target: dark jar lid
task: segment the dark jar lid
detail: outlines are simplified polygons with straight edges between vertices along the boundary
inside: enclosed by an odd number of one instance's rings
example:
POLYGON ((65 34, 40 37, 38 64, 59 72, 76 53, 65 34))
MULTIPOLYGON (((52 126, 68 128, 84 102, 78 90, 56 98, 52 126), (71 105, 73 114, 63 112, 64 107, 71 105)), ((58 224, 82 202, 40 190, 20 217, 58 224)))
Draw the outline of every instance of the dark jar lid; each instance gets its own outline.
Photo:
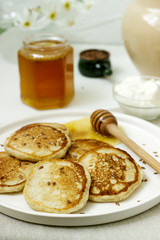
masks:
POLYGON ((90 77, 101 77, 112 74, 111 65, 109 57, 110 57, 110 53, 108 51, 95 49, 87 49, 89 50, 82 51, 80 54, 79 64, 78 65, 80 73, 85 76, 90 77))
POLYGON ((104 60, 109 58, 110 54, 109 52, 102 50, 93 49, 89 49, 89 50, 82 51, 80 54, 80 58, 87 61, 91 61, 104 60))

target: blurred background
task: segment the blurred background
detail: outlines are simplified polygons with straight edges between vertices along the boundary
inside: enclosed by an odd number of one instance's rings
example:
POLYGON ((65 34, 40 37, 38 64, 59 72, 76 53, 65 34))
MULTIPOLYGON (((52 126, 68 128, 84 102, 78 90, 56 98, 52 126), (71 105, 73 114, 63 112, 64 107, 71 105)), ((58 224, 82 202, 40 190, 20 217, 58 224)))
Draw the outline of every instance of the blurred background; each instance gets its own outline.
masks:
MULTIPOLYGON (((0 45, 1 51, 5 57, 11 60, 11 56, 15 56, 17 49, 19 49, 25 36, 26 36, 32 33, 41 32, 53 32, 59 34, 61 34, 65 37, 71 42, 76 43, 113 44, 122 44, 121 27, 123 14, 128 5, 132 0, 123 0, 119 1, 115 0, 90 0, 84 1, 86 6, 82 5, 82 0, 77 1, 79 5, 78 5, 71 11, 65 15, 67 13, 63 13, 63 17, 56 22, 53 15, 52 8, 56 7, 51 5, 53 1, 49 0, 44 1, 40 0, 26 0, 28 1, 20 0, 0 0, 0 45), (52 22, 47 22, 45 18, 40 19, 35 23, 37 16, 36 14, 32 14, 30 18, 31 21, 34 21, 34 26, 32 27, 26 25, 25 28, 22 24, 27 18, 26 10, 39 10, 39 6, 43 6, 44 13, 47 14, 52 12, 52 22), (46 5, 49 5, 47 10, 46 5), (10 44, 7 44, 9 40, 10 44)), ((68 3, 72 3, 72 0, 68 1, 68 3)), ((60 6, 56 6, 57 9, 60 6)))

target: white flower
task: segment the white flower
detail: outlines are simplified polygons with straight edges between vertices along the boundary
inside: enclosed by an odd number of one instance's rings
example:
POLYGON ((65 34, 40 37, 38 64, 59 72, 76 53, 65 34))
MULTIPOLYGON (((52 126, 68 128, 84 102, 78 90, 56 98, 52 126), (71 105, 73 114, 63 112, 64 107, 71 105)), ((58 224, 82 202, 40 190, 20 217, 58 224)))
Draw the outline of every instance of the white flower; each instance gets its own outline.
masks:
POLYGON ((74 8, 75 4, 76 1, 72 0, 63 0, 61 1, 62 3, 62 9, 65 11, 70 11, 74 8))
POLYGON ((52 21, 57 21, 59 17, 59 13, 61 5, 61 2, 60 1, 50 0, 43 0, 41 5, 40 8, 42 15, 44 15, 48 21, 54 22, 52 21))
POLYGON ((81 1, 77 0, 61 0, 61 8, 59 12, 59 16, 60 20, 59 22, 61 25, 70 26, 74 25, 79 15, 79 14, 83 9, 82 10, 82 5, 81 1))
POLYGON ((34 6, 34 2, 31 3, 27 2, 27 5, 24 3, 23 7, 18 8, 17 10, 13 10, 12 13, 12 17, 14 26, 25 29, 38 30, 43 28, 52 23, 63 26, 70 26, 74 25, 77 21, 77 20, 81 18, 82 14, 86 12, 92 5, 95 0, 42 0, 36 1, 37 6, 34 6), (25 10, 22 9, 25 8, 25 10))
POLYGON ((60 15, 61 23, 66 25, 70 26, 74 25, 81 16, 81 13, 85 13, 86 11, 90 9, 93 4, 93 2, 96 0, 61 0, 62 6, 61 10, 59 14, 60 15))
POLYGON ((40 29, 44 27, 48 24, 45 20, 45 18, 43 15, 42 17, 39 11, 38 12, 38 7, 37 9, 26 9, 20 13, 15 13, 15 15, 13 21, 15 26, 22 28, 26 28, 34 30, 35 29, 40 29))
POLYGON ((95 1, 96 0, 83 0, 83 2, 85 10, 89 10, 93 5, 95 1))
POLYGON ((64 16, 63 14, 63 19, 62 17, 60 22, 59 20, 59 24, 66 26, 71 26, 75 24, 77 16, 76 11, 70 11, 69 14, 67 11, 64 16))

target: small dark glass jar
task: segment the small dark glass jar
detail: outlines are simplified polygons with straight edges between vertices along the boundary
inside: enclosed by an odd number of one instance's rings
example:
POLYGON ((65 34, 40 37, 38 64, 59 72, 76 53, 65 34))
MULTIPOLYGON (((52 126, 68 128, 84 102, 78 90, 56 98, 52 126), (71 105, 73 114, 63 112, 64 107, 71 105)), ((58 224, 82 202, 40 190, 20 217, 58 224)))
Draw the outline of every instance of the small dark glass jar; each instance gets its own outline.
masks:
POLYGON ((110 53, 106 51, 102 50, 92 49, 88 49, 90 50, 86 50, 80 53, 80 57, 78 65, 80 73, 85 76, 94 78, 99 77, 108 76, 112 74, 111 65, 109 57, 110 57, 110 53))

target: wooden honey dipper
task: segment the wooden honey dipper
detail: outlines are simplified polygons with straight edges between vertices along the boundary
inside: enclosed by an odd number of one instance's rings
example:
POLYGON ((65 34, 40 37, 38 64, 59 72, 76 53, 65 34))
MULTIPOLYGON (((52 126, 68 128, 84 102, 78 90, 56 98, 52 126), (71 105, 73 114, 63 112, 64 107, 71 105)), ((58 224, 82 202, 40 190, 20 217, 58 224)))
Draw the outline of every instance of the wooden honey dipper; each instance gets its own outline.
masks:
POLYGON ((99 109, 99 110, 94 111, 91 116, 91 123, 93 127, 95 130, 103 135, 106 135, 111 134, 122 142, 128 147, 135 153, 143 160, 155 170, 159 173, 160 173, 160 163, 157 161, 150 155, 139 146, 122 132, 118 127, 117 124, 118 126, 117 120, 113 114, 106 110, 99 109))

